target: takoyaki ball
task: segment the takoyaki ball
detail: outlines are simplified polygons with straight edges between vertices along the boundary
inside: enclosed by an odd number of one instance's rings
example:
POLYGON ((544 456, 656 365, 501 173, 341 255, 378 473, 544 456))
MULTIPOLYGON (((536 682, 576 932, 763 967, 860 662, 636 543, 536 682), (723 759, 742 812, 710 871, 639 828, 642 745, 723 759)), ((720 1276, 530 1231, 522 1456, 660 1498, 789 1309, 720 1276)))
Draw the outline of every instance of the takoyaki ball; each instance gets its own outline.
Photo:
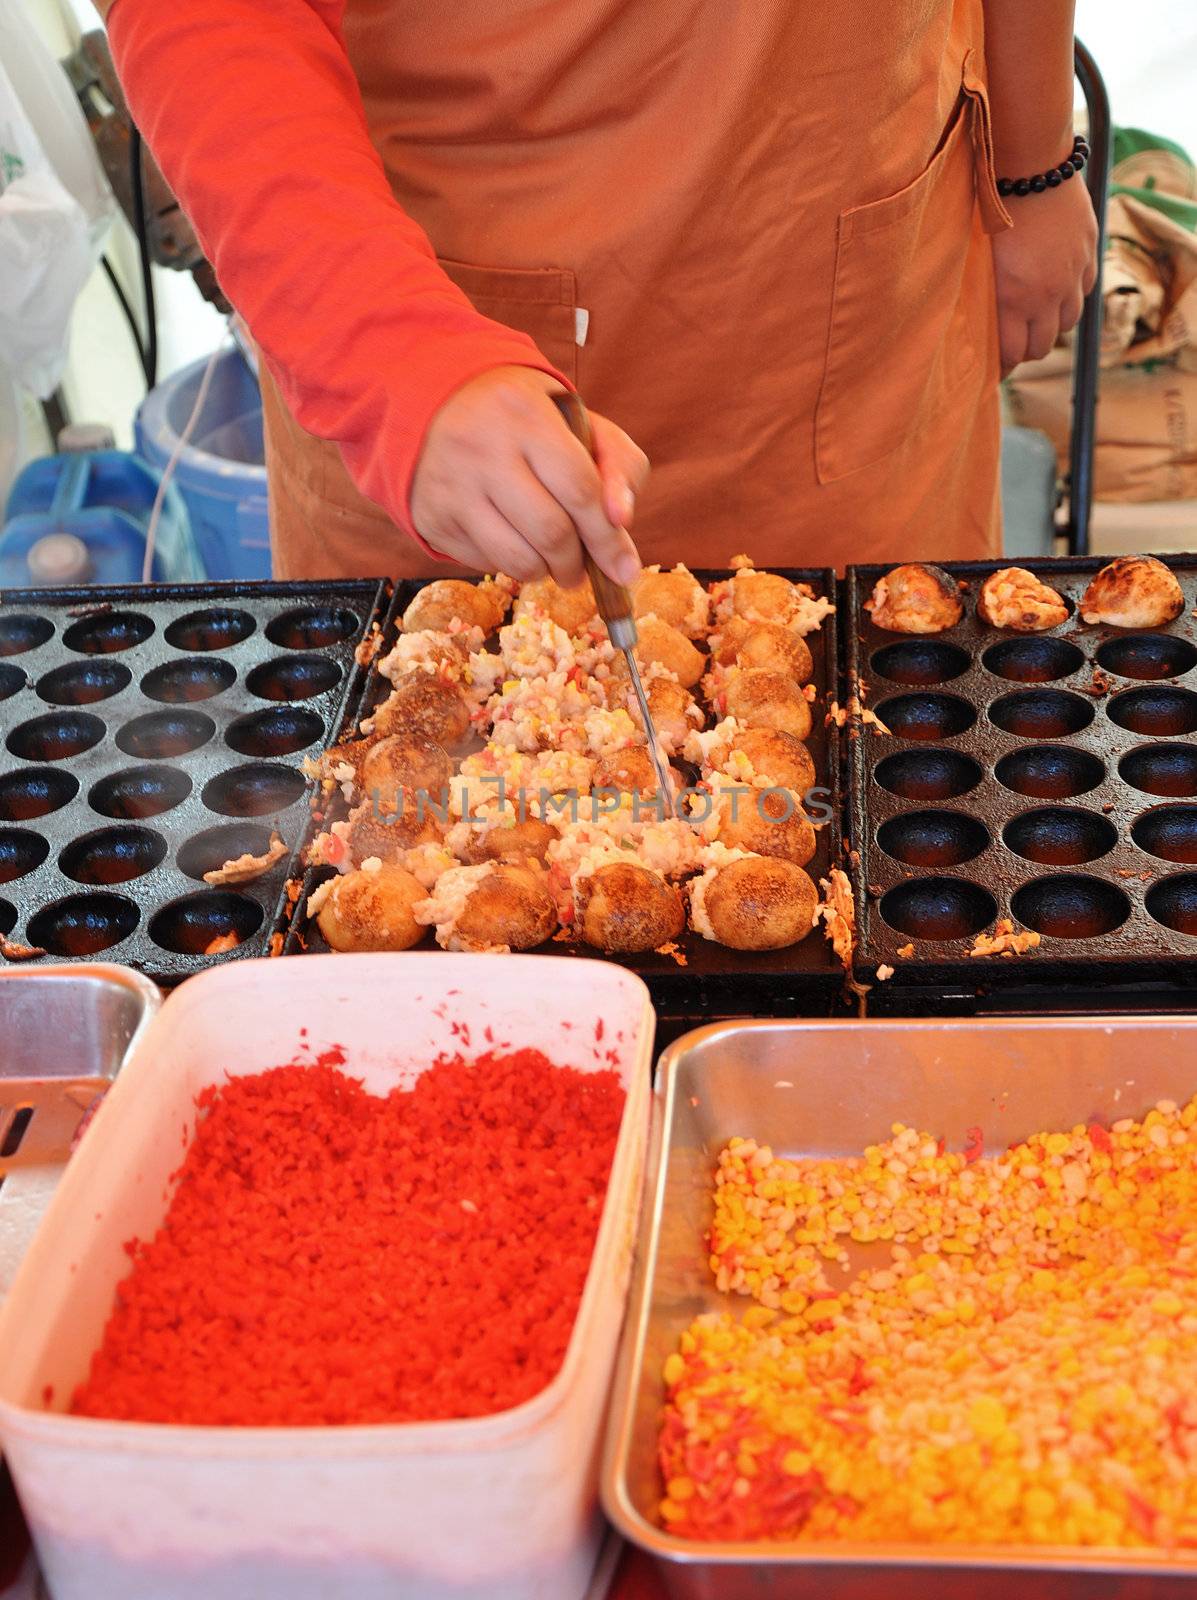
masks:
MULTIPOLYGON (((656 732, 668 751, 674 753, 680 750, 689 734, 702 727, 704 719, 696 710, 696 703, 692 694, 679 683, 669 678, 659 677, 651 680, 645 685, 646 696, 656 732)), ((620 703, 626 708, 637 726, 641 728, 642 720, 638 703, 629 681, 625 681, 620 703)))
POLYGON ((764 669, 784 672, 801 684, 809 682, 813 674, 813 662, 811 652, 803 637, 791 629, 775 622, 752 622, 742 617, 734 616, 727 620, 712 643, 712 658, 720 665, 764 669))
POLYGON ((402 951, 412 948, 427 931, 414 917, 412 908, 426 897, 426 890, 412 874, 397 866, 385 865, 375 871, 356 870, 337 877, 317 916, 320 932, 331 949, 342 952, 402 951))
POLYGON ((400 797, 377 803, 371 798, 350 812, 348 841, 351 859, 355 868, 374 856, 389 864, 399 863, 405 851, 422 845, 439 843, 445 830, 433 810, 416 794, 409 792, 400 797))
POLYGON ((979 618, 995 628, 1025 633, 1047 630, 1067 621, 1068 608, 1061 595, 1024 567, 1011 566, 994 572, 985 581, 978 596, 977 611, 979 618))
POLYGON ((469 863, 476 864, 491 860, 500 861, 526 858, 545 863, 548 845, 561 836, 559 830, 540 818, 529 816, 521 820, 499 823, 472 832, 465 853, 469 863))
POLYGON ((717 840, 729 848, 782 859, 803 867, 814 856, 816 843, 814 829, 803 811, 800 794, 780 788, 751 789, 740 787, 731 792, 725 791, 716 795, 718 822, 717 840))
POLYGON ((548 576, 525 583, 522 587, 514 608, 515 618, 532 611, 547 615, 555 624, 572 636, 582 633, 597 612, 596 600, 588 578, 579 587, 565 589, 548 576))
POLYGON ((510 605, 510 596, 507 588, 489 578, 477 583, 448 578, 433 581, 420 589, 403 614, 402 625, 405 632, 429 629, 446 632, 454 622, 467 626, 477 626, 486 634, 491 634, 499 627, 510 605))
POLYGON ((798 794, 806 794, 816 783, 815 766, 806 745, 794 735, 777 729, 757 727, 744 729, 736 738, 733 751, 742 753, 751 764, 756 774, 776 786, 789 789, 798 794))
POLYGON ((1101 623, 1124 628, 1153 628, 1166 625, 1180 615, 1184 608, 1184 597, 1177 579, 1165 564, 1150 556, 1120 557, 1103 567, 1093 578, 1082 597, 1080 608, 1082 619, 1089 624, 1101 623))
POLYGON ((706 659, 688 638, 676 628, 655 617, 647 617, 638 622, 638 641, 635 652, 639 663, 644 664, 655 662, 674 674, 684 688, 692 688, 702 676, 706 659))
POLYGON ((551 937, 558 924, 557 914, 547 875, 538 865, 525 859, 522 863, 501 862, 471 890, 455 923, 455 937, 463 945, 484 948, 505 945, 514 950, 532 949, 551 937))
POLYGON ((738 571, 731 583, 732 611, 734 615, 756 622, 764 621, 785 624, 799 608, 800 592, 791 581, 777 574, 752 570, 738 571))
POLYGON ((452 764, 443 747, 434 740, 417 734, 395 734, 372 742, 357 765, 359 785, 363 793, 376 798, 380 804, 397 803, 398 796, 405 791, 429 796, 439 804, 452 776, 452 764))
POLYGON ((636 582, 632 591, 634 615, 638 618, 653 615, 682 632, 690 640, 705 635, 709 622, 710 598, 705 589, 683 565, 669 571, 645 571, 636 582))
POLYGON ((409 634, 401 633, 393 649, 377 663, 382 676, 398 681, 414 669, 432 670, 449 677, 460 676, 469 659, 471 643, 477 635, 466 632, 453 633, 433 631, 419 631, 409 634))
POLYGON ((685 927, 685 909, 679 891, 658 874, 646 868, 628 863, 611 863, 578 880, 574 893, 577 932, 584 943, 608 952, 638 952, 654 949, 678 936, 685 927))
MULTIPOLYGON (((659 780, 647 744, 635 744, 601 758, 596 762, 592 782, 593 789, 613 789, 621 792, 653 796, 659 790, 659 780)), ((676 772, 670 767, 670 781, 675 794, 680 787, 680 780, 676 772)))
POLYGON ((399 681, 390 695, 373 714, 372 729, 375 735, 383 737, 398 735, 428 739, 448 748, 463 741, 470 729, 470 713, 468 703, 459 689, 433 674, 418 670, 408 674, 399 681))
POLYGON ((953 627, 961 620, 963 609, 959 588, 953 579, 939 567, 916 563, 896 567, 877 581, 871 596, 865 605, 877 627, 890 631, 914 634, 934 634, 953 627))
POLYGON ((733 949, 762 950, 783 948, 799 942, 811 932, 818 896, 814 883, 802 867, 788 860, 763 856, 747 856, 697 880, 692 885, 692 919, 697 932, 733 949))
POLYGON ((770 728, 786 732, 801 740, 809 736, 812 724, 811 708, 800 686, 787 674, 760 668, 734 669, 730 674, 723 693, 723 706, 727 715, 749 727, 770 728))

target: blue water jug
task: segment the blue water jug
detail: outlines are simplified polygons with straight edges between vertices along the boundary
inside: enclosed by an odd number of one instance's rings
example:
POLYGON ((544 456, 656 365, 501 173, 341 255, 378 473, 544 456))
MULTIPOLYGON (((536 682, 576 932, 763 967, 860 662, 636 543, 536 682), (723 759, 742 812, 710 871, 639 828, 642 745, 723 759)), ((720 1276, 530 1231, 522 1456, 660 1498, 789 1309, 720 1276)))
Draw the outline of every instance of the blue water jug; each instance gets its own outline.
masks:
MULTIPOLYGON (((51 456, 30 462, 17 477, 9 496, 4 527, 0 534, 0 588, 79 584, 121 584, 141 582, 147 526, 161 479, 156 469, 132 453, 113 449, 51 456)), ((154 582, 200 581, 206 576, 196 550, 185 504, 172 483, 167 485, 158 522, 152 571, 154 582)))

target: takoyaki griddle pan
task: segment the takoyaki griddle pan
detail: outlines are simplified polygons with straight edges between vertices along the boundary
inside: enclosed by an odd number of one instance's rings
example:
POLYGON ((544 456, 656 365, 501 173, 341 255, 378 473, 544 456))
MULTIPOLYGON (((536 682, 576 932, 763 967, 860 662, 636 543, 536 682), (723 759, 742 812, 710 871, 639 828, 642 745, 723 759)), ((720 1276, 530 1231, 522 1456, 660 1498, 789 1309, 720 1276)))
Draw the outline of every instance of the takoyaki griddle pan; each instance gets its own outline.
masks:
POLYGON ((196 584, 8 591, 0 605, 0 931, 15 947, 44 949, 33 961, 103 958, 138 968, 164 985, 215 964, 266 953, 287 894, 288 862, 308 823, 311 786, 301 764, 335 739, 347 705, 356 705, 366 676, 355 660, 356 645, 384 607, 384 584, 372 582, 196 584), (236 886, 208 887, 203 875, 242 855, 266 853, 274 829, 288 851, 264 876, 236 886), (217 939, 232 947, 206 953, 217 939))
POLYGON ((1043 559, 1020 562, 1060 592, 1071 608, 1067 621, 1050 631, 1028 635, 993 629, 976 616, 980 585, 1002 562, 940 564, 963 586, 964 617, 956 627, 930 637, 894 633, 876 627, 863 606, 886 566, 849 568, 844 600, 849 684, 863 682, 866 704, 891 730, 888 737, 865 725, 849 738, 850 827, 859 862, 855 876, 861 977, 885 963, 896 969, 887 987, 962 981, 979 989, 1045 984, 1115 985, 1147 982, 1192 985, 1197 973, 1197 556, 1163 557, 1182 585, 1186 606, 1174 623, 1149 631, 1085 625, 1078 602, 1104 558, 1043 559), (999 918, 1041 935, 1039 947, 1021 954, 969 957, 977 935, 992 932, 999 918))
MULTIPOLYGON (((798 945, 772 952, 738 952, 708 941, 688 930, 677 940, 678 958, 657 952, 605 957, 623 964, 644 978, 658 1010, 676 1016, 794 1015, 812 1006, 824 1012, 842 990, 845 974, 819 926, 798 945)), ((838 695, 837 615, 833 611, 817 631, 805 636, 812 653, 817 698, 812 708, 812 730, 808 743, 819 786, 829 793, 819 797, 832 812, 832 819, 817 830, 817 853, 806 869, 816 884, 840 858, 841 801, 838 739, 829 733, 824 720, 830 701, 838 695)), ((306 873, 298 910, 287 937, 286 951, 327 950, 316 923, 302 916, 302 906, 311 891, 331 873, 320 867, 306 873)), ((832 569, 771 569, 792 580, 810 583, 816 594, 837 600, 837 579, 832 569)), ((382 654, 393 645, 401 615, 424 582, 409 580, 399 584, 385 630, 382 654)), ((373 667, 360 713, 364 717, 389 693, 391 686, 373 667)), ((603 959, 602 953, 587 945, 554 941, 542 947, 552 953, 603 959)), ((696 577, 705 584, 733 575, 727 569, 693 569, 696 577)), ((436 949, 431 932, 418 948, 436 949)), ((345 811, 333 808, 325 824, 345 811)))

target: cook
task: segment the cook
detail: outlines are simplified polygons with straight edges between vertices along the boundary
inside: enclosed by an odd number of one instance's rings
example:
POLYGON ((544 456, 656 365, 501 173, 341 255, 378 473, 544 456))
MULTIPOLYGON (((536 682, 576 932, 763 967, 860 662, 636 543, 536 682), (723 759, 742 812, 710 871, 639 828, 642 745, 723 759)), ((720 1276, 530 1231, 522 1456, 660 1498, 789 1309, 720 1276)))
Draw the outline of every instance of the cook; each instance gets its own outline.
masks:
POLYGON ((719 565, 747 542, 762 565, 990 556, 998 552, 998 372, 1046 351, 1076 320, 1095 271, 1096 224, 1072 155, 1072 0, 849 0, 844 6, 777 0, 277 0, 101 0, 130 108, 264 355, 264 401, 276 573, 283 578, 432 573, 446 557, 470 567, 577 582, 583 540, 607 572, 628 582, 639 560, 719 565), (573 384, 596 409, 597 470, 563 425, 548 395, 573 384))

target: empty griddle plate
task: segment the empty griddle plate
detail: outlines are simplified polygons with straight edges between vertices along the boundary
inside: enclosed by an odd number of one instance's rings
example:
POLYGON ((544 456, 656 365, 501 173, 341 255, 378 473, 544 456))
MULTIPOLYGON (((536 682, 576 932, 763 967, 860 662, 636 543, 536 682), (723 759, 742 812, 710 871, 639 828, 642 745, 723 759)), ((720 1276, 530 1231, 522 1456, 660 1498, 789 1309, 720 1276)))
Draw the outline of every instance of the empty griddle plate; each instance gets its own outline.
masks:
POLYGON ((936 987, 978 992, 1100 986, 1109 995, 1150 984, 1186 988, 1197 978, 1197 556, 1166 556, 1185 593, 1185 608, 1173 623, 1153 631, 1089 625, 1080 621, 1079 602, 1102 557, 1021 562, 1062 594, 1071 611, 1065 623, 1044 633, 1019 634, 987 626, 975 614, 980 585, 1002 562, 944 564, 964 585, 965 615, 957 626, 930 637, 901 635, 876 627, 864 605, 885 566, 851 567, 844 593, 846 662, 850 680, 865 683, 865 703, 892 729, 889 737, 866 726, 849 737, 849 805, 852 840, 861 857, 856 879, 861 977, 871 979, 882 962, 895 968, 892 980, 873 992, 883 1005, 905 988, 936 987), (969 957, 977 934, 992 933, 999 918, 1041 935, 1038 948, 1019 955, 969 957))
MULTIPOLYGON (((586 945, 553 941, 542 948, 554 954, 613 960, 632 969, 646 982, 658 1011, 679 1018, 720 1016, 824 1014, 840 1005, 845 973, 819 928, 796 945, 778 951, 738 952, 708 941, 687 930, 676 943, 684 965, 670 955, 654 951, 635 955, 606 956, 586 945)), ((824 720, 830 701, 838 695, 837 615, 832 613, 805 639, 812 652, 817 699, 812 707, 812 732, 807 742, 832 820, 816 831, 816 855, 806 868, 816 885, 841 858, 839 740, 829 733, 824 720)), ((305 875, 297 914, 289 929, 287 952, 328 950, 315 923, 304 918, 301 908, 314 887, 331 875, 329 869, 314 869, 305 875)), ((789 579, 809 583, 817 594, 836 599, 838 582, 831 569, 770 569, 789 579)), ((411 580, 399 585, 386 624, 382 654, 393 645, 402 613, 424 583, 411 580)), ((392 688, 374 667, 364 695, 360 714, 367 715, 392 688)), ((703 585, 732 576, 728 569, 691 569, 703 585)), ((335 801, 323 825, 345 814, 335 801)), ((436 948, 431 932, 417 948, 436 948)))
POLYGON ((244 583, 17 591, 0 602, 0 932, 16 947, 44 949, 21 968, 97 957, 138 967, 161 983, 173 983, 216 962, 263 955, 286 905, 288 860, 308 824, 311 784, 302 766, 334 740, 367 681, 354 653, 366 630, 381 617, 388 590, 380 581, 327 583, 244 583), (276 828, 288 854, 257 880, 213 889, 203 875, 242 855, 266 852, 276 828))

